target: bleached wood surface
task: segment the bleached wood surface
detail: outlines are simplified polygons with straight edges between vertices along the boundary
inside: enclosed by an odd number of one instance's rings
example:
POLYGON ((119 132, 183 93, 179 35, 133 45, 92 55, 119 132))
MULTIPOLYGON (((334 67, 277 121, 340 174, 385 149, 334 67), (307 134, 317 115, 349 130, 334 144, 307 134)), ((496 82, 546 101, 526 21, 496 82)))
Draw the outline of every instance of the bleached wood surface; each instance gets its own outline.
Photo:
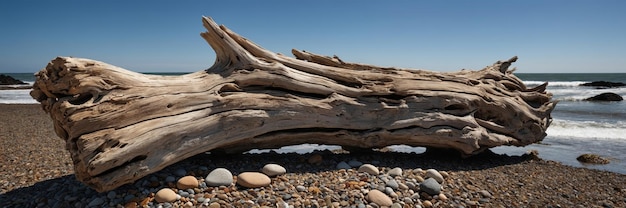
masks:
POLYGON ((550 114, 555 105, 544 85, 529 90, 508 68, 518 57, 498 62, 479 71, 466 70, 450 73, 390 68, 344 62, 337 57, 327 57, 293 49, 294 58, 267 51, 206 17, 202 18, 207 31, 201 34, 216 52, 216 63, 209 69, 181 76, 163 76, 140 74, 94 60, 70 57, 57 57, 39 72, 31 94, 53 118, 57 135, 65 140, 75 166, 76 177, 98 191, 107 191, 138 179, 191 156, 208 151, 219 151, 235 153, 253 149, 272 148, 305 143, 328 144, 359 148, 375 148, 399 144, 456 149, 466 155, 476 154, 488 148, 503 145, 523 146, 541 141, 551 121, 550 114))

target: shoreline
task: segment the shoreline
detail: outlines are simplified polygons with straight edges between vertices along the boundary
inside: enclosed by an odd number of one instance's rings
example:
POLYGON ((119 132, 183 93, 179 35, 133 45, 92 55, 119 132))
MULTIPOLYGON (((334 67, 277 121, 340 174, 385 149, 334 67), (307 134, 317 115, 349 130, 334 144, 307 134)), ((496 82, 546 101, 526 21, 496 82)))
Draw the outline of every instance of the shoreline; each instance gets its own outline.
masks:
MULTIPOLYGON (((214 168, 221 167, 229 169, 234 175, 246 171, 258 171, 264 164, 273 163, 281 165, 287 169, 287 174, 273 178, 270 187, 248 189, 238 186, 200 189, 201 193, 195 193, 196 197, 201 194, 223 207, 251 201, 255 204, 273 207, 281 201, 296 207, 306 207, 306 203, 330 206, 338 203, 352 205, 360 202, 367 206, 372 205, 363 196, 363 189, 367 191, 382 182, 383 176, 365 176, 354 168, 347 170, 336 169, 338 162, 355 160, 375 165, 382 173, 398 166, 404 170, 404 174, 395 178, 401 184, 409 184, 421 170, 434 169, 448 174, 443 185, 444 198, 418 195, 418 199, 406 199, 412 197, 411 190, 396 190, 397 197, 391 197, 393 202, 405 206, 430 203, 440 207, 462 206, 469 207, 507 207, 514 206, 545 207, 550 206, 577 207, 599 207, 603 206, 626 207, 626 175, 618 173, 569 166, 553 161, 534 159, 530 155, 516 156, 485 154, 465 159, 441 155, 389 152, 348 153, 344 151, 319 151, 304 154, 290 153, 266 153, 230 155, 226 157, 208 154, 191 157, 141 179, 133 184, 123 186, 111 192, 97 193, 76 180, 73 175, 72 161, 64 147, 64 141, 56 136, 50 119, 37 104, 0 104, 0 155, 2 159, 0 179, 0 207, 67 206, 85 205, 103 199, 102 206, 114 205, 159 205, 151 197, 159 188, 172 186, 165 181, 168 176, 175 176, 174 172, 181 169, 201 180, 214 168), (337 185, 353 178, 365 178, 368 184, 355 189, 337 185), (320 192, 295 190, 297 185, 319 188, 320 192), (322 159, 319 165, 308 163, 308 158, 318 154, 322 159), (483 195, 484 191, 490 193, 490 198, 483 195)), ((183 205, 187 203, 179 200, 170 205, 183 205)), ((197 198, 186 201, 196 203, 197 198)))

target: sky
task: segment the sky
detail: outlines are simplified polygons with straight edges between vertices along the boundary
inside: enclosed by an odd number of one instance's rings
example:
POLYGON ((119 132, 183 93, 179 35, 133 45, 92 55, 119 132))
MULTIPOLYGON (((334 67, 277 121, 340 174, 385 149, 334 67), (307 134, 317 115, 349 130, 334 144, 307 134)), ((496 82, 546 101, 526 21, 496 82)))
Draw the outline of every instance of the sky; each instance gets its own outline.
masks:
POLYGON ((215 53, 199 34, 205 31, 201 21, 201 16, 207 16, 270 51, 290 55, 293 48, 328 56, 337 55, 344 61, 391 67, 422 69, 438 71, 478 70, 499 60, 505 60, 513 56, 520 57, 514 65, 519 73, 626 73, 626 0, 581 1, 577 0, 521 1, 368 1, 277 1, 273 0, 255 1, 138 1, 109 0, 105 1, 25 1, 1 1, 0 7, 0 73, 29 73, 38 71, 57 56, 71 56, 100 60, 135 72, 194 72, 209 68, 215 60, 215 53))

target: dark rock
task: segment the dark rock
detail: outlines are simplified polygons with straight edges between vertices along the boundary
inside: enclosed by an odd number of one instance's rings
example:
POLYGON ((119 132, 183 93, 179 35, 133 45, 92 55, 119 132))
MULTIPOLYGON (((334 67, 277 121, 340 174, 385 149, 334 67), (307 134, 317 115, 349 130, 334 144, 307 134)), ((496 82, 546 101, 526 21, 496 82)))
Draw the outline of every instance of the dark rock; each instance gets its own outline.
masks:
POLYGON ((579 162, 585 163, 596 164, 606 164, 610 163, 610 160, 605 158, 598 155, 592 154, 583 154, 576 158, 579 162))
POLYGON ((420 190, 421 190, 431 195, 436 195, 440 193, 441 191, 441 186, 436 180, 432 178, 429 178, 427 179, 421 183, 420 184, 420 190))
POLYGON ((623 99, 624 98, 619 95, 614 93, 604 93, 585 99, 587 101, 622 101, 623 99))
POLYGON ((2 74, 0 74, 0 85, 16 85, 27 84, 10 76, 2 74))
POLYGON ((593 81, 595 82, 584 83, 580 85, 582 86, 599 87, 607 88, 620 87, 626 86, 626 84, 625 83, 617 82, 598 81, 597 81, 593 81))

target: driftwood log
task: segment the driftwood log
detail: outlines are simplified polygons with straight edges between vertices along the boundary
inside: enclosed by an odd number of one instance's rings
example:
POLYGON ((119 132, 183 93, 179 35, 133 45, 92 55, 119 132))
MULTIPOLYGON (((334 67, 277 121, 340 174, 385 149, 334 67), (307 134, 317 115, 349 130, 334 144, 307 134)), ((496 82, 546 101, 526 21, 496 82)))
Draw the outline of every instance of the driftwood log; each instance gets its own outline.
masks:
POLYGON ((337 57, 322 56, 293 49, 294 58, 268 51, 222 26, 218 26, 211 18, 203 17, 203 23, 208 31, 200 34, 216 52, 216 61, 210 69, 179 76, 163 76, 140 74, 98 61, 71 57, 57 57, 39 72, 31 94, 53 119, 56 134, 66 141, 66 148, 71 154, 77 178, 98 191, 107 191, 128 183, 189 157, 208 151, 221 151, 230 153, 308 143, 338 145, 355 148, 378 148, 395 144, 455 149, 466 155, 472 155, 491 147, 502 145, 522 146, 541 141, 551 121, 550 113, 556 105, 545 91, 546 84, 529 89, 508 68, 517 58, 501 61, 478 71, 465 70, 449 73, 390 68, 344 62, 337 57))

